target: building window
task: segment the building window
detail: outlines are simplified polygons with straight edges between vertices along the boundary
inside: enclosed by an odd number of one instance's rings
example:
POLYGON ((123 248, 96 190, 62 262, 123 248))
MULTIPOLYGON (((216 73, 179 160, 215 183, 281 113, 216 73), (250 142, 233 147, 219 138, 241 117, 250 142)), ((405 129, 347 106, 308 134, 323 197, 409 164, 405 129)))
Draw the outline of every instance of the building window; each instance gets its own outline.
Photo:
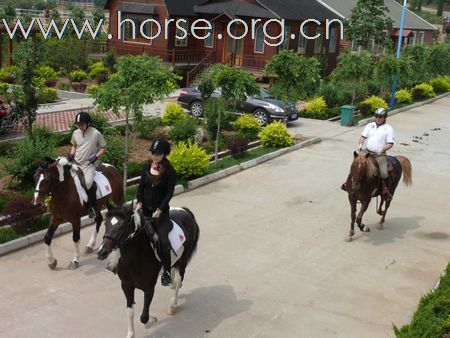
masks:
POLYGON ((183 19, 186 21, 179 21, 178 25, 182 27, 184 30, 178 28, 176 29, 175 42, 175 46, 180 47, 186 47, 188 42, 188 34, 185 33, 189 31, 188 30, 189 23, 187 19, 183 19), (184 37, 182 36, 187 35, 182 39, 176 37, 184 37))
POLYGON ((315 54, 321 53, 322 49, 323 39, 323 31, 322 27, 317 27, 316 29, 316 33, 317 38, 315 39, 314 52, 315 54), (317 36, 317 35, 321 34, 319 35, 321 36, 317 36))
POLYGON ((423 44, 424 42, 424 38, 425 32, 423 31, 419 31, 418 34, 417 41, 419 44, 423 44))
POLYGON ((261 25, 257 28, 255 38, 255 43, 254 52, 257 53, 264 53, 264 41, 263 26, 261 25))
POLYGON ((286 26, 285 29, 284 34, 284 38, 283 42, 280 46, 280 50, 285 50, 289 49, 290 35, 290 26, 286 26))
POLYGON ((332 28, 331 28, 330 32, 329 41, 329 53, 336 53, 337 47, 337 35, 338 31, 336 27, 332 28))
POLYGON ((412 31, 409 42, 410 45, 415 45, 416 41, 416 31, 412 31))
MULTIPOLYGON (((144 21, 149 19, 149 17, 145 15, 129 13, 124 13, 122 19, 124 22, 122 28, 123 35, 122 37, 123 41, 137 43, 142 43, 151 44, 152 40, 144 37, 141 33, 140 29, 141 25, 144 21), (131 20, 134 24, 134 25, 129 21, 125 21, 127 19, 131 20), (134 32, 135 38, 132 37, 134 32)), ((143 33, 148 37, 152 37, 152 23, 147 21, 143 27, 143 33)))
POLYGON ((206 33, 210 33, 210 35, 204 41, 204 46, 207 48, 213 48, 214 44, 214 35, 215 27, 213 23, 211 24, 212 28, 213 29, 210 29, 206 30, 206 33))

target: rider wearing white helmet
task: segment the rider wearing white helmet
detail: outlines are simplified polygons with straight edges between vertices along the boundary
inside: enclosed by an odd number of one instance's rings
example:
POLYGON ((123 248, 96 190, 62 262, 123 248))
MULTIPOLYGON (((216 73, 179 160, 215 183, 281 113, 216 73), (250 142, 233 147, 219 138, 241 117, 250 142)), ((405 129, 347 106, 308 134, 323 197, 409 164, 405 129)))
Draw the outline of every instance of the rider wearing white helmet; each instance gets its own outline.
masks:
POLYGON ((107 150, 107 144, 102 134, 96 129, 90 126, 91 118, 87 112, 81 112, 76 115, 75 123, 79 128, 73 132, 71 140, 72 147, 67 160, 71 161, 75 160, 83 172, 87 191, 89 207, 89 217, 93 218, 99 213, 96 203, 96 185, 94 181, 95 171, 95 165, 97 161, 107 150))

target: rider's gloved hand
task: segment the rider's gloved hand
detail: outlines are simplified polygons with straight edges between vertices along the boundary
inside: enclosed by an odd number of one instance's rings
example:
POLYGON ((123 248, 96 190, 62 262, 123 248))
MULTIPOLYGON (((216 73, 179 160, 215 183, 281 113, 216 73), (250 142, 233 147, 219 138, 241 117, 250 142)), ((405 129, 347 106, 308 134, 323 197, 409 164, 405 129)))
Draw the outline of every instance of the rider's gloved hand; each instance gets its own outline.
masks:
POLYGON ((378 156, 382 154, 383 154, 383 150, 381 147, 377 152, 377 154, 378 156))
POLYGON ((156 210, 152 215, 153 218, 159 218, 161 214, 162 211, 160 209, 156 209, 156 210))
POLYGON ((89 164, 91 164, 95 163, 98 159, 98 158, 95 153, 94 155, 90 156, 89 160, 89 164))
POLYGON ((69 162, 72 162, 74 159, 75 155, 73 154, 69 154, 67 158, 69 162))
POLYGON ((362 150, 363 145, 361 144, 359 144, 357 150, 359 152, 363 151, 362 150))

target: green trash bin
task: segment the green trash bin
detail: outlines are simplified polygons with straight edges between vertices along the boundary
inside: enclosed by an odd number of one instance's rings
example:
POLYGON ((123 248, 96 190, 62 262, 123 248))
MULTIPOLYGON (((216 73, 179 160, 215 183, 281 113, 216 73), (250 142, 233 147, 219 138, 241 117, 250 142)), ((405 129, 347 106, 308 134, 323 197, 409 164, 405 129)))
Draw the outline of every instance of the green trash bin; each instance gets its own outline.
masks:
POLYGON ((341 125, 344 126, 351 126, 353 123, 353 117, 354 111, 356 108, 356 106, 352 105, 344 105, 340 107, 341 115, 341 125))

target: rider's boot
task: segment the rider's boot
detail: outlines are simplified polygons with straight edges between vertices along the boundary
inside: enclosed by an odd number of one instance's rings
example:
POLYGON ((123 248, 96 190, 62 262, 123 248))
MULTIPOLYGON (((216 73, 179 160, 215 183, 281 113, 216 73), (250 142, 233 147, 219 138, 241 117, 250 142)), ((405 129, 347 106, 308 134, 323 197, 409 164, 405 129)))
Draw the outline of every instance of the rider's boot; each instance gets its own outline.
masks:
POLYGON ((96 191, 97 187, 95 182, 94 181, 90 189, 88 190, 87 190, 89 209, 89 218, 93 218, 99 213, 97 205, 96 195, 96 191))
POLYGON ((161 258, 163 265, 163 269, 164 269, 163 273, 161 277, 161 282, 163 286, 171 286, 172 282, 171 273, 170 275, 171 265, 171 248, 167 249, 163 248, 161 251, 161 258))

